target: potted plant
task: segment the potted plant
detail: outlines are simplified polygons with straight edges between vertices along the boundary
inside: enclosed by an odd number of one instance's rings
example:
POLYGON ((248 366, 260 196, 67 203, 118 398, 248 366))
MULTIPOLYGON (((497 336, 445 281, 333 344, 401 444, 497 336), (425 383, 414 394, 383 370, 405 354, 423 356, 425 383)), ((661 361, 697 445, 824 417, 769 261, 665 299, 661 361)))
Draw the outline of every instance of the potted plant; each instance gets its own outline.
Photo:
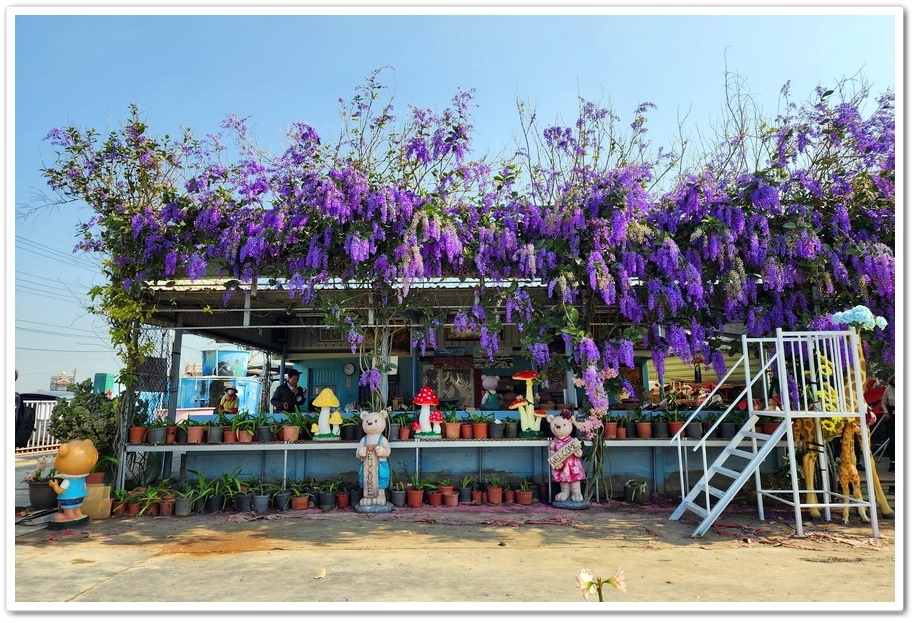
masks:
POLYGON ((112 516, 121 517, 126 513, 128 503, 131 497, 130 492, 125 489, 115 489, 112 493, 113 504, 112 507, 112 516))
POLYGON ((30 472, 24 477, 24 482, 28 483, 29 493, 29 505, 32 510, 40 510, 57 508, 58 504, 57 495, 49 484, 50 479, 56 477, 56 471, 51 462, 47 457, 39 457, 36 462, 36 469, 30 472))
POLYGON ((458 489, 459 495, 459 503, 470 503, 471 499, 471 494, 474 488, 475 478, 471 475, 465 475, 462 479, 458 489))
POLYGON ((176 422, 176 443, 188 443, 188 428, 190 423, 189 419, 186 418, 176 422))
POLYGON ((510 416, 502 418, 504 425, 504 438, 515 438, 518 436, 519 428, 519 418, 510 416))
POLYGON ((174 489, 175 497, 175 503, 174 514, 177 516, 186 516, 190 515, 192 508, 196 492, 192 483, 188 481, 185 481, 176 485, 174 489))
POLYGON ((491 415, 480 412, 477 412, 468 414, 468 418, 472 425, 473 431, 473 438, 478 439, 487 439, 489 424, 492 418, 493 419, 491 415))
POLYGON ((304 480, 290 481, 288 486, 292 494, 290 498, 290 506, 291 510, 304 510, 308 508, 310 500, 312 496, 310 489, 312 485, 308 479, 302 479, 304 480))
POLYGON ((452 484, 451 480, 447 478, 442 478, 437 483, 437 487, 439 491, 443 493, 449 492, 455 490, 455 485, 452 484))
POLYGON ((647 482, 643 480, 638 480, 632 479, 625 482, 624 489, 624 499, 627 501, 638 504, 643 504, 647 503, 649 499, 647 491, 647 482))
POLYGON ((90 471, 86 478, 86 484, 101 484, 107 481, 110 482, 116 469, 120 462, 116 457, 109 455, 104 455, 100 454, 96 463, 90 471))
POLYGON ((173 424, 171 422, 166 416, 162 415, 154 418, 148 422, 147 442, 153 444, 164 444, 167 440, 167 427, 173 424))
POLYGON ((241 443, 249 443, 253 440, 256 427, 256 420, 250 416, 247 411, 240 411, 233 415, 230 424, 230 430, 236 434, 237 441, 241 443))
POLYGON ((493 476, 487 479, 486 478, 487 488, 487 501, 491 504, 502 504, 503 490, 500 477, 498 476, 493 476))
POLYGON ((526 479, 519 480, 518 488, 515 492, 515 501, 520 504, 529 505, 533 503, 533 491, 531 483, 526 479))
POLYGON ((446 410, 443 414, 442 433, 443 438, 448 439, 460 439, 460 423, 457 414, 457 409, 454 408, 446 410))
POLYGON ((400 480, 392 481, 390 494, 391 502, 394 506, 402 507, 406 505, 407 486, 405 482, 400 480))

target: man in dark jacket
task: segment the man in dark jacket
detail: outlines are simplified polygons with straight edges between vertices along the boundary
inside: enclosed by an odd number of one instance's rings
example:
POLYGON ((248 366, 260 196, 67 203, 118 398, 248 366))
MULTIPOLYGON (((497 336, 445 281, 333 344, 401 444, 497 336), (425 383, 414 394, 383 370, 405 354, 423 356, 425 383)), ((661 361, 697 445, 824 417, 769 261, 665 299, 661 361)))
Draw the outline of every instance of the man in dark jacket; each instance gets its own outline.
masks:
POLYGON ((290 369, 287 373, 287 381, 277 387, 271 399, 275 412, 283 411, 290 412, 305 405, 305 392, 298 384, 300 374, 298 370, 294 369, 290 369))

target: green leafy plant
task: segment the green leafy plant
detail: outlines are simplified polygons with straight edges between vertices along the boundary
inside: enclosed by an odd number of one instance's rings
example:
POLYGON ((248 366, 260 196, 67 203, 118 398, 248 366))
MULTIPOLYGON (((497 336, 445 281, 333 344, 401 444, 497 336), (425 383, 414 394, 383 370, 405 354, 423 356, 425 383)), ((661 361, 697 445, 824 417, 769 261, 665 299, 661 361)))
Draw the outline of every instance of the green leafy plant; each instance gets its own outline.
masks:
POLYGON ((436 488, 436 485, 429 481, 424 479, 419 473, 413 473, 410 479, 410 483, 414 489, 432 489, 436 488))
POLYGON ((79 383, 71 384, 67 389, 75 394, 71 400, 58 400, 51 411, 49 433, 58 441, 62 443, 77 439, 87 439, 92 441, 99 455, 118 456, 118 450, 115 444, 118 434, 120 398, 110 399, 103 394, 93 392, 93 381, 89 379, 79 383))
POLYGON ((173 426, 175 424, 165 415, 160 415, 153 418, 148 422, 147 426, 152 429, 155 428, 165 428, 169 426, 173 426))
POLYGON ((397 491, 406 491, 407 483, 401 480, 396 481, 392 481, 392 490, 397 491))
POLYGON ((532 487, 531 483, 526 479, 521 479, 518 484, 518 490, 523 491, 530 491, 532 487))
POLYGON ((474 476, 470 475, 465 475, 461 481, 461 488, 467 488, 472 487, 476 480, 474 476))
POLYGON ((493 476, 491 477, 485 480, 485 481, 489 487, 497 488, 501 486, 501 478, 498 476, 493 476))
POLYGON ((630 495, 630 502, 635 502, 636 498, 644 494, 647 488, 647 482, 643 480, 637 480, 631 479, 626 481, 625 486, 629 491, 630 495))

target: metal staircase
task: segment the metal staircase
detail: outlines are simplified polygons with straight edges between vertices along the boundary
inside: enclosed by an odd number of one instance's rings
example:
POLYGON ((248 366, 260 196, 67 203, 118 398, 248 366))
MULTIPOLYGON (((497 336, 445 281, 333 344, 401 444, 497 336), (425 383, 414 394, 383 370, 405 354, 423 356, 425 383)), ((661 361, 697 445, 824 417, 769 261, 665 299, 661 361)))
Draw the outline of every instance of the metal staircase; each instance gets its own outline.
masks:
POLYGON ((823 444, 820 420, 827 417, 859 417, 867 449, 866 406, 863 395, 858 334, 852 329, 842 332, 785 333, 778 329, 776 338, 760 339, 742 338, 743 355, 688 419, 688 423, 695 418, 718 389, 743 367, 745 388, 716 420, 713 427, 689 449, 682 435, 687 425, 670 441, 678 445, 682 501, 668 519, 679 520, 687 510, 701 518, 691 536, 702 536, 753 476, 760 520, 764 518, 764 497, 794 506, 798 536, 803 536, 802 508, 816 506, 825 508, 825 519, 829 521, 831 508, 870 506, 873 534, 878 537, 877 515, 872 484, 871 461, 866 461, 867 500, 859 500, 831 492, 826 457, 821 453, 818 466, 822 487, 814 492, 819 499, 817 504, 803 503, 800 495, 812 492, 799 490, 792 430, 794 418, 815 418, 818 443, 823 444), (764 490, 761 483, 760 467, 776 447, 786 447, 792 485, 792 490, 764 490), (707 440, 713 428, 729 416, 741 401, 747 401, 748 418, 719 454, 709 461, 707 440), (702 474, 693 486, 689 486, 688 449, 700 455, 702 474), (772 434, 755 432, 758 421, 763 416, 779 421, 772 434), (773 384, 780 388, 778 405, 767 405, 773 384), (749 351, 756 345, 756 353, 749 351))

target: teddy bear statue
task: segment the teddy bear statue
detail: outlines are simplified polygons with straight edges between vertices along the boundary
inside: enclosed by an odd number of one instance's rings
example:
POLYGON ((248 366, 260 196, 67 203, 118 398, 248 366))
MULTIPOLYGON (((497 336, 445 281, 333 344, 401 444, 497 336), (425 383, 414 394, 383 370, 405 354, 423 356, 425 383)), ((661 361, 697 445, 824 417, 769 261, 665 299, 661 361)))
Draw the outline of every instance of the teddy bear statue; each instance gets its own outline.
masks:
POLYGON ((359 474, 359 483, 363 489, 363 496, 358 505, 353 508, 358 512, 389 512, 393 508, 392 504, 386 501, 385 490, 390 485, 390 470, 388 459, 391 453, 391 448, 384 434, 387 425, 388 413, 383 410, 378 412, 361 411, 360 417, 364 434, 358 444, 355 456, 363 462, 359 474))
POLYGON ((558 483, 560 490, 554 497, 553 506, 562 508, 573 509, 587 508, 591 505, 584 497, 580 483, 587 478, 582 460, 583 452, 581 442, 573 436, 575 425, 575 420, 571 411, 565 410, 558 415, 546 415, 553 438, 549 444, 548 461, 551 471, 552 480, 558 483))
POLYGON ((500 401, 500 397, 496 390, 500 381, 500 377, 496 375, 481 375, 481 383, 484 389, 481 400, 480 407, 481 410, 498 410, 501 408, 500 401))
POLYGON ((86 477, 98 461, 98 453, 92 440, 76 439, 60 445, 53 465, 58 475, 48 482, 57 495, 60 511, 51 518, 48 526, 57 529, 80 526, 88 523, 89 516, 82 513, 83 502, 87 494, 86 477))

